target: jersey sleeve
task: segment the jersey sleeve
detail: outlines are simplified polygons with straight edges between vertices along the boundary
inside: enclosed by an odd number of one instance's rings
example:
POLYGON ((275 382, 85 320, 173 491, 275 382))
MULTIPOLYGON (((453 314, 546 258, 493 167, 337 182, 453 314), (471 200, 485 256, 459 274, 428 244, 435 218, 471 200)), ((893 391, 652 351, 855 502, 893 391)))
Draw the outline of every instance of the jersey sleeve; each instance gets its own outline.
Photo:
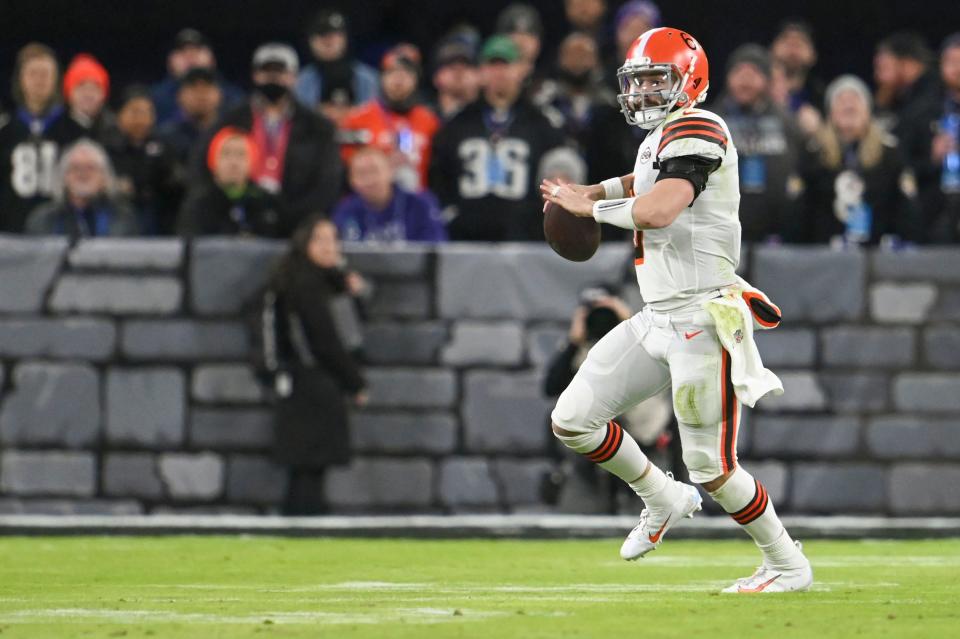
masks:
POLYGON ((662 133, 657 152, 657 160, 661 162, 671 158, 686 156, 699 156, 710 158, 723 159, 729 142, 725 127, 718 121, 712 118, 701 115, 688 115, 667 123, 662 133))

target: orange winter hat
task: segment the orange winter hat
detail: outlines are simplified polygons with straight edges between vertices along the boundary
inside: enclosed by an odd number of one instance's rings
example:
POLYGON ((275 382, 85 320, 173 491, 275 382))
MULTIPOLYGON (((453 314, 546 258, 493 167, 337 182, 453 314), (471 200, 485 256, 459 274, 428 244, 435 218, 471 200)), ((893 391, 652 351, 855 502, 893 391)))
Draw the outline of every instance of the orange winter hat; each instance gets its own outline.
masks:
POLYGON ((257 165, 258 157, 258 148, 249 134, 245 131, 239 128, 230 126, 226 126, 218 131, 212 139, 207 152, 207 166, 211 172, 215 171, 222 147, 230 139, 236 137, 242 138, 246 144, 248 156, 251 168, 257 165))
POLYGON ((64 75, 63 86, 65 99, 69 101, 74 88, 83 82, 92 81, 98 84, 103 90, 106 98, 109 94, 109 75, 106 69, 93 55, 82 53, 75 56, 68 67, 64 75))

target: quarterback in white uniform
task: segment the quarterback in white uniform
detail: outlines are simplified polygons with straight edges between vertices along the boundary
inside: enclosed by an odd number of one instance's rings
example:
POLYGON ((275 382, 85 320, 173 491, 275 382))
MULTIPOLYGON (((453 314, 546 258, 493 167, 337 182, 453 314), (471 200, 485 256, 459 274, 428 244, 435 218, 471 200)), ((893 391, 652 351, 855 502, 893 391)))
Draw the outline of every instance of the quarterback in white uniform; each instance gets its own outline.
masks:
POLYGON ((636 275, 646 307, 597 342, 551 414, 554 434, 566 445, 627 482, 647 506, 620 549, 623 559, 634 560, 657 548, 672 525, 702 509, 700 493, 693 486, 678 482, 651 463, 628 433, 612 420, 634 405, 672 385, 674 410, 679 424, 684 462, 691 476, 755 541, 764 556, 761 565, 752 576, 738 580, 723 592, 755 593, 808 590, 813 578, 809 562, 783 526, 763 485, 737 463, 736 444, 742 401, 752 406, 766 392, 783 391, 775 375, 763 368, 752 341, 752 328, 772 328, 780 322, 779 308, 735 274, 740 256, 738 158, 727 127, 721 117, 695 106, 705 99, 708 86, 708 61, 702 48, 692 36, 677 29, 659 28, 644 33, 634 42, 619 73, 621 110, 629 123, 650 131, 640 146, 633 174, 588 186, 545 180, 541 186, 543 197, 574 214, 634 231, 636 275), (740 313, 753 324, 736 324, 740 313))

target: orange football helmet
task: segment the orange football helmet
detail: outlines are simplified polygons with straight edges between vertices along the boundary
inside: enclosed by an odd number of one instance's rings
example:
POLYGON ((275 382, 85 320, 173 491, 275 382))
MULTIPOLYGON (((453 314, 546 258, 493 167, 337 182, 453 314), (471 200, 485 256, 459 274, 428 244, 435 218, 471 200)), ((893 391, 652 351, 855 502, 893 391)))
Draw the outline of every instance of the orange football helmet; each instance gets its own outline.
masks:
POLYGON ((675 109, 693 106, 705 100, 709 83, 709 69, 706 54, 696 39, 684 31, 666 27, 649 30, 637 38, 628 51, 624 65, 618 71, 620 91, 617 97, 621 110, 629 124, 646 129, 656 128, 675 109))

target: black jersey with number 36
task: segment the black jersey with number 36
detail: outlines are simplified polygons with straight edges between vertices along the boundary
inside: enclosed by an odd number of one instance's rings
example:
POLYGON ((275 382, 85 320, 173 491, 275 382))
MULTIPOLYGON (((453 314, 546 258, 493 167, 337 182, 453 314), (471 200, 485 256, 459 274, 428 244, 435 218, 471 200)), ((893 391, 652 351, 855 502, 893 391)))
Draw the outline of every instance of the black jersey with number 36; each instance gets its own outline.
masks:
POLYGON ((445 207, 456 207, 458 216, 449 225, 451 239, 490 241, 521 240, 542 240, 541 202, 538 187, 538 171, 545 154, 563 144, 563 136, 536 107, 524 100, 519 101, 501 118, 497 118, 490 106, 481 99, 467 107, 444 126, 434 138, 431 166, 430 185, 445 207))

